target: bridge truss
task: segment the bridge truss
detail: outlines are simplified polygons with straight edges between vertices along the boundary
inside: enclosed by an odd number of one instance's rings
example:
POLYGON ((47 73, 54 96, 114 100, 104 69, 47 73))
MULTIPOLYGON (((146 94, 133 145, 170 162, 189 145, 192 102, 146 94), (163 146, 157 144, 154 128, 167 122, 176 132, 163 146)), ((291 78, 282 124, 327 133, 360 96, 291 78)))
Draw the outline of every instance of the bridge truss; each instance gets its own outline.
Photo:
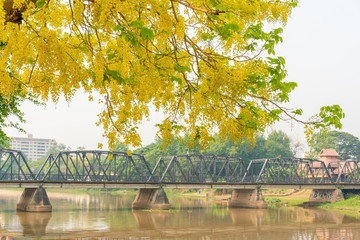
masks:
POLYGON ((327 166, 325 166, 324 162, 318 160, 298 158, 276 158, 272 159, 261 159, 251 160, 248 166, 247 172, 245 174, 241 182, 254 183, 279 184, 285 184, 289 183, 294 184, 314 184, 331 183, 335 183, 334 179, 329 170, 327 166))
POLYGON ((7 149, 0 149, 0 180, 35 180, 35 176, 29 166, 24 155, 19 151, 7 149))
POLYGON ((246 171, 246 167, 242 159, 233 157, 209 155, 182 155, 178 156, 173 156, 161 157, 156 164, 149 179, 150 182, 195 182, 199 183, 208 182, 208 183, 215 182, 240 182, 243 176, 246 171))
POLYGON ((36 180, 47 181, 101 181, 118 182, 145 181, 151 176, 151 170, 148 164, 142 155, 135 154, 131 155, 121 152, 99 151, 65 151, 49 155, 36 176, 36 180))
POLYGON ((39 171, 35 174, 25 156, 19 151, 4 149, 0 149, 0 181, 27 181, 50 182, 82 182, 89 183, 93 182, 124 183, 128 182, 147 183, 205 183, 230 184, 234 183, 247 184, 338 184, 360 184, 360 161, 352 160, 333 162, 326 165, 322 161, 310 159, 294 158, 256 159, 247 164, 242 159, 233 157, 210 155, 190 155, 168 156, 160 157, 153 168, 142 155, 135 154, 129 155, 123 152, 97 151, 67 151, 51 154, 47 157, 39 171))

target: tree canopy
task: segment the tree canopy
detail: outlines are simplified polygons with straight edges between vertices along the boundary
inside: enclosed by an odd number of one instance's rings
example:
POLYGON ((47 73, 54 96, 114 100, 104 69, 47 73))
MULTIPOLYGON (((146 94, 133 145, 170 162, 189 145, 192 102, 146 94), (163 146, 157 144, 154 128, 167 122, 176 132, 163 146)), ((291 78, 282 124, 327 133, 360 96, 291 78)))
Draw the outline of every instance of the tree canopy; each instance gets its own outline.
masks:
MULTIPOLYGON (((282 41, 281 34, 291 12, 297 4, 297 0, 276 1, 272 0, 200 0, 155 0, 141 1, 107 0, 68 1, 50 0, 1 0, 0 11, 0 95, 8 104, 19 92, 24 95, 31 94, 44 102, 52 98, 55 102, 63 95, 68 102, 77 90, 84 89, 92 100, 94 94, 100 94, 104 110, 99 115, 98 125, 102 126, 111 148, 118 139, 137 147, 141 142, 137 127, 142 121, 150 117, 150 106, 154 106, 156 110, 164 112, 165 116, 158 125, 158 136, 168 143, 178 134, 186 132, 191 139, 201 142, 201 146, 206 147, 216 131, 223 138, 229 136, 232 140, 253 138, 267 127, 282 118, 293 119, 302 113, 301 109, 285 109, 282 104, 289 101, 289 94, 298 84, 286 81, 285 59, 275 55, 275 45, 282 41)), ((331 126, 341 127, 340 120, 344 115, 338 105, 322 107, 320 113, 305 123, 308 135, 315 129, 331 126)))
POLYGON ((247 164, 253 159, 270 158, 293 157, 295 156, 290 147, 290 139, 283 131, 273 131, 266 138, 261 135, 256 136, 255 140, 250 142, 244 138, 241 142, 237 141, 232 141, 230 138, 222 139, 216 134, 206 150, 202 151, 197 147, 189 148, 186 142, 186 136, 181 139, 176 139, 169 145, 165 148, 162 147, 162 140, 158 139, 152 144, 134 150, 134 153, 141 154, 152 164, 155 164, 158 159, 162 156, 193 154, 198 154, 221 155, 242 158, 247 164))
POLYGON ((310 144, 311 152, 314 154, 319 154, 322 149, 335 149, 339 154, 341 159, 345 160, 348 159, 360 159, 360 139, 355 136, 349 133, 345 132, 333 131, 328 132, 315 134, 313 140, 314 141, 310 144))

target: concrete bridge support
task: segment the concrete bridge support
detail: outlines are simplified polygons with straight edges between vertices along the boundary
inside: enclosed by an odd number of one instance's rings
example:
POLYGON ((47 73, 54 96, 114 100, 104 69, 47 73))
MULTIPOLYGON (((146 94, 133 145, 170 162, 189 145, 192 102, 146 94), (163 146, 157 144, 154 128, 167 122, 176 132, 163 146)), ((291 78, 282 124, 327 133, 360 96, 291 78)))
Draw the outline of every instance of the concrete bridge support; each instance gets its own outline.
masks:
POLYGON ((267 204, 264 199, 262 193, 260 189, 234 189, 230 200, 228 203, 228 207, 233 208, 267 208, 267 204))
POLYGON ((162 189, 148 188, 150 189, 139 189, 139 191, 132 205, 133 210, 134 209, 156 209, 167 210, 171 208, 171 206, 164 190, 162 189))
POLYGON ((342 190, 338 189, 313 189, 311 193, 309 198, 309 202, 335 202, 339 201, 344 200, 344 196, 342 190))
POLYGON ((16 210, 18 211, 29 212, 50 212, 52 211, 52 207, 49 200, 45 189, 40 187, 41 188, 25 188, 16 206, 16 210))

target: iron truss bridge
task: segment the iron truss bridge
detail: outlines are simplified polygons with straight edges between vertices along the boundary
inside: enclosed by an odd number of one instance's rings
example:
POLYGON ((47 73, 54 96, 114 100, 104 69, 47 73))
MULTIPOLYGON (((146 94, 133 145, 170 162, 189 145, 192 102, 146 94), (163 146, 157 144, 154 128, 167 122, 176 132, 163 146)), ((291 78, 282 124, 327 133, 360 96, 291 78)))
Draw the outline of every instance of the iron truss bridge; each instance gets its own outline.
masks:
POLYGON ((76 185, 80 187, 110 186, 115 187, 131 187, 172 186, 176 185, 185 188, 193 187, 204 188, 215 186, 221 188, 230 188, 236 185, 247 187, 266 186, 277 187, 310 185, 325 186, 355 186, 360 184, 360 161, 352 160, 333 162, 326 165, 321 161, 312 159, 296 158, 258 159, 246 163, 240 158, 224 156, 206 155, 186 155, 161 157, 155 164, 147 161, 142 155, 135 154, 129 155, 123 152, 97 151, 65 151, 48 155, 41 166, 34 166, 34 162, 27 162, 26 158, 21 151, 6 149, 0 149, 0 186, 25 186, 33 184, 48 186, 52 184, 56 187, 69 185, 76 185))

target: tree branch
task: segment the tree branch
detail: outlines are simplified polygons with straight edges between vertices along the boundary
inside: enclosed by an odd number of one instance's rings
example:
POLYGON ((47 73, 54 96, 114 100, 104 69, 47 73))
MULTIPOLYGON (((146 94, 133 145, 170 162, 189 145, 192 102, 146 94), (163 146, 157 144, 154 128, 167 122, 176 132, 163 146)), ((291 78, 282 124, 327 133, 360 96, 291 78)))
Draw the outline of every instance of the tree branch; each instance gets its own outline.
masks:
POLYGON ((171 2, 177 2, 182 5, 189 8, 194 9, 192 10, 203 12, 208 14, 219 15, 221 13, 225 13, 225 11, 215 10, 217 11, 208 10, 196 7, 193 6, 188 3, 185 2, 180 0, 171 0, 171 2))

